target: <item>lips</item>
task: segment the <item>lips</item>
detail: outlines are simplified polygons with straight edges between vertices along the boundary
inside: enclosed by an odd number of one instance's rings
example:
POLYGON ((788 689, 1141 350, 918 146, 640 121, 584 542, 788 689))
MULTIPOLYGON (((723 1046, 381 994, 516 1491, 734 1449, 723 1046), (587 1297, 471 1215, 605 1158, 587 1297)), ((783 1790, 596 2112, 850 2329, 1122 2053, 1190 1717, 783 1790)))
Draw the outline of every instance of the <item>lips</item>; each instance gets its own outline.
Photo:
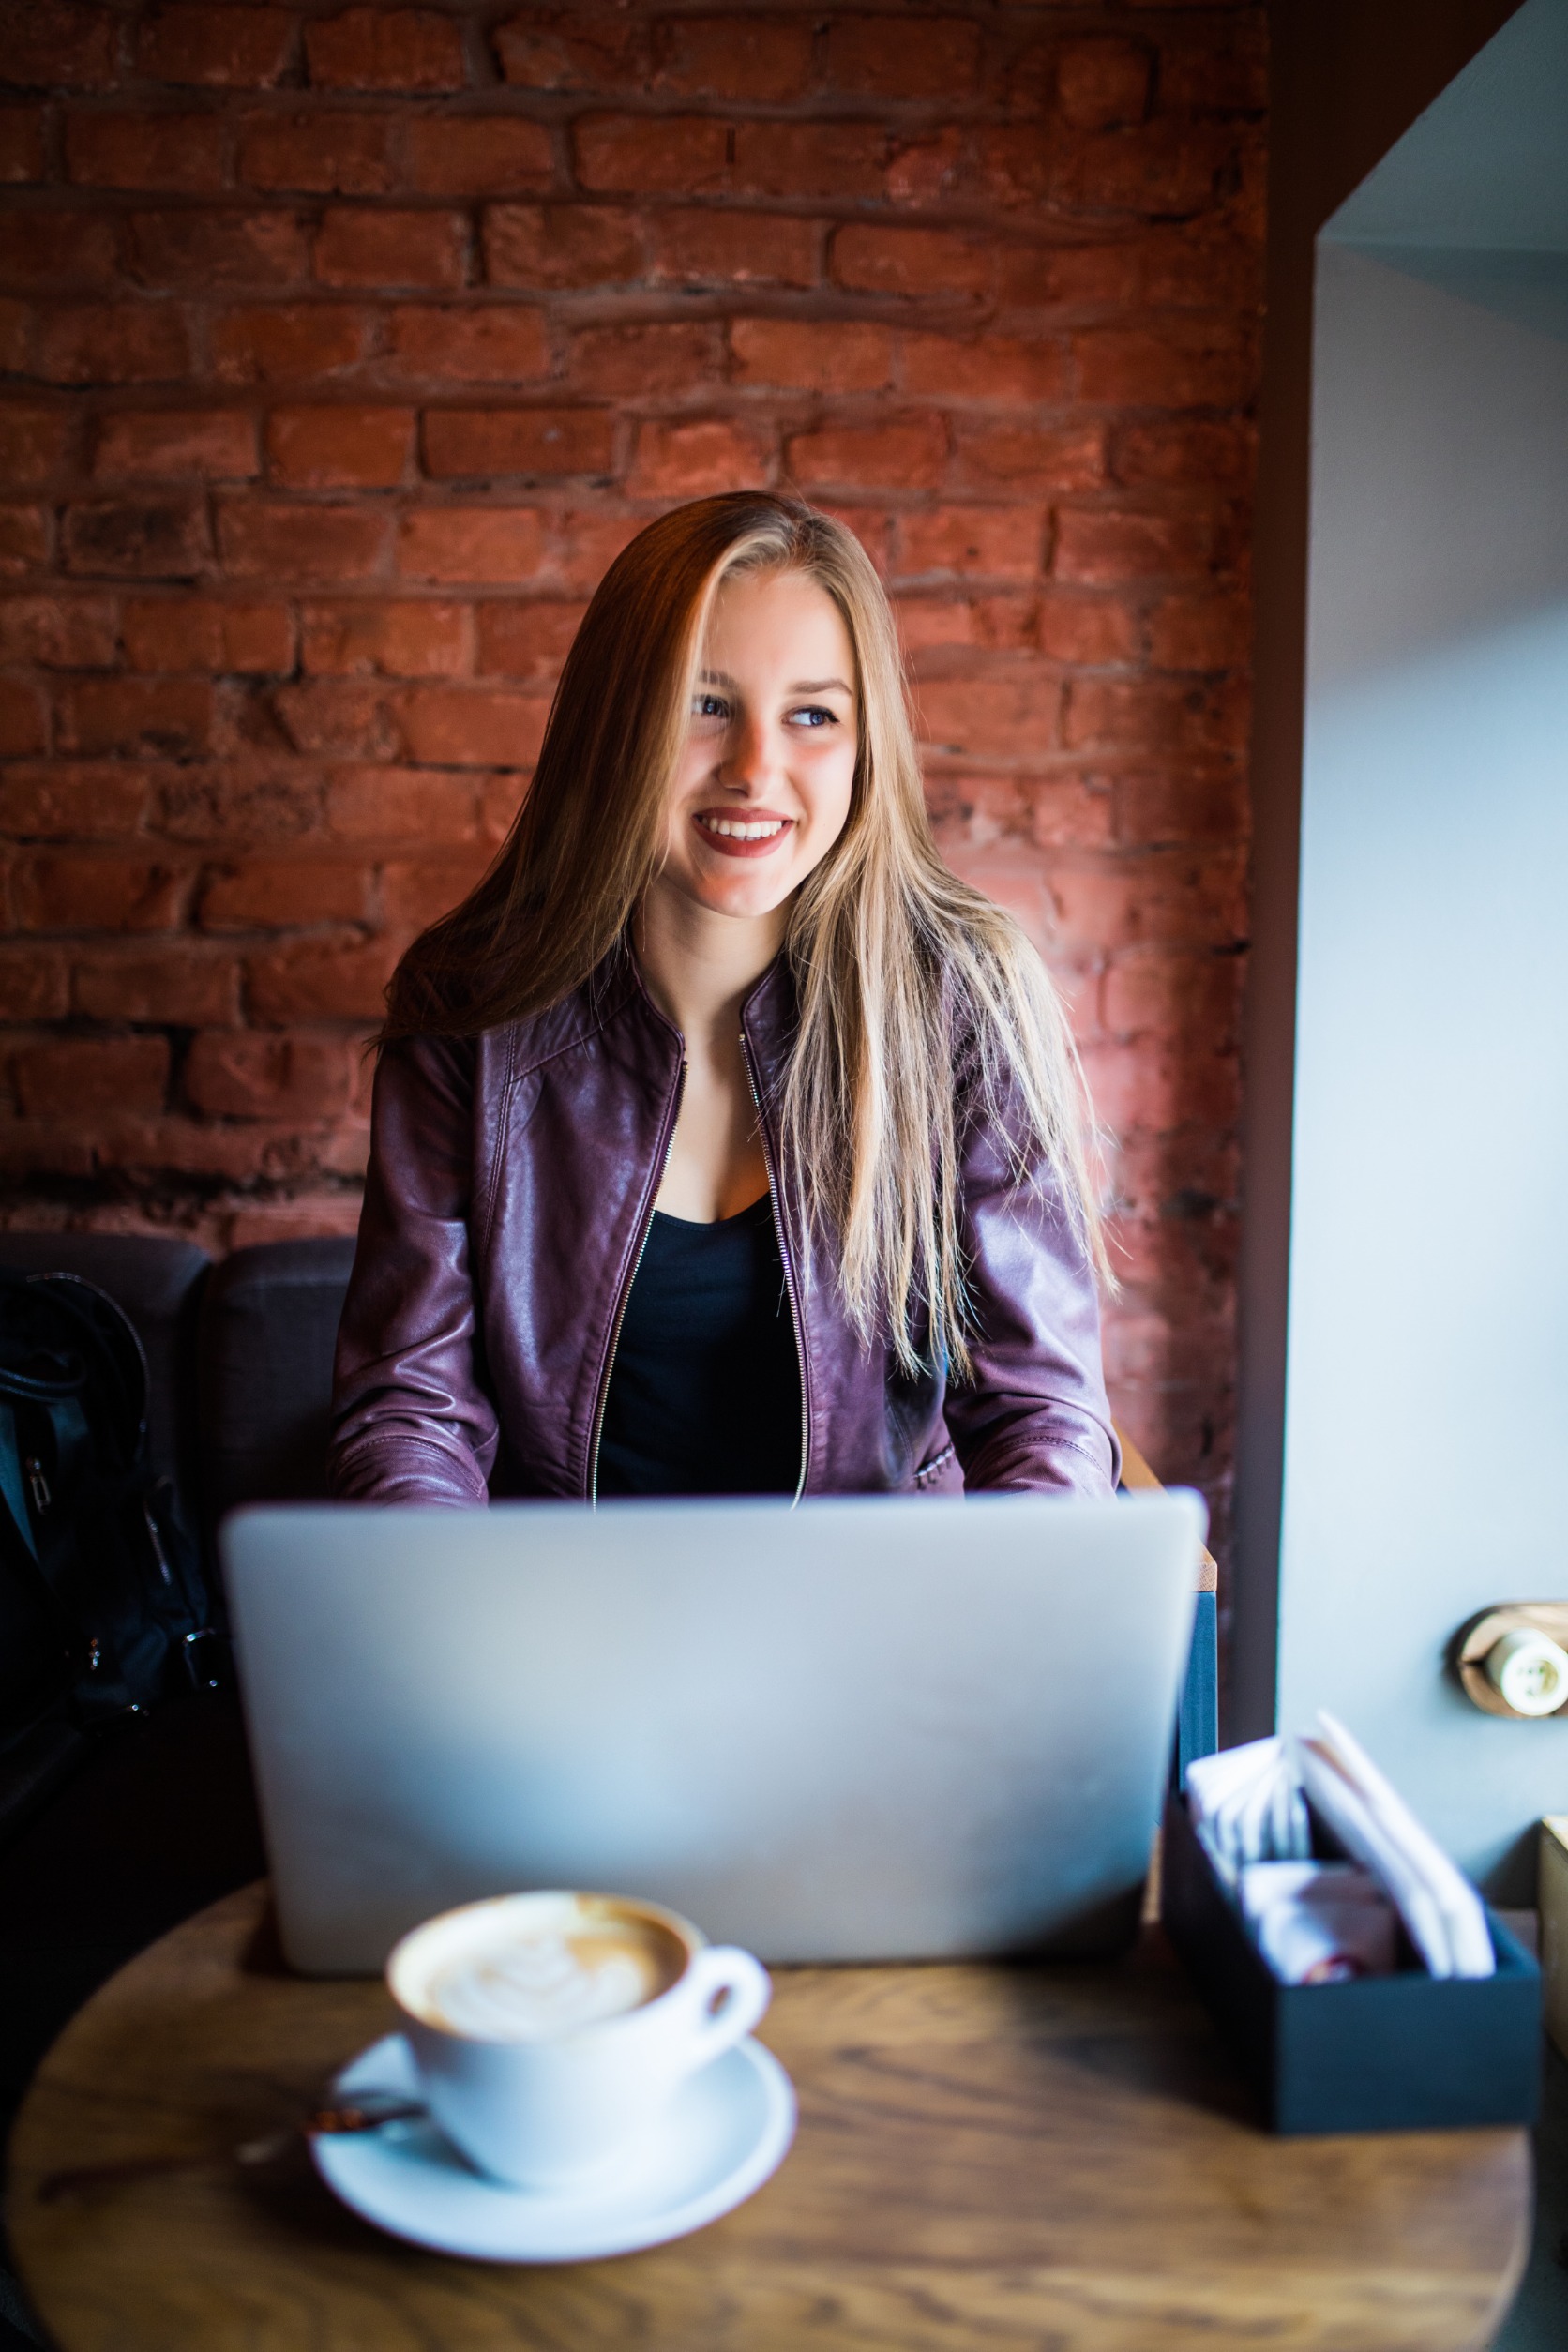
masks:
POLYGON ((754 858, 766 856, 787 839, 793 827, 794 820, 765 810, 749 810, 713 809, 695 811, 694 822, 704 841, 717 852, 728 857, 754 858))

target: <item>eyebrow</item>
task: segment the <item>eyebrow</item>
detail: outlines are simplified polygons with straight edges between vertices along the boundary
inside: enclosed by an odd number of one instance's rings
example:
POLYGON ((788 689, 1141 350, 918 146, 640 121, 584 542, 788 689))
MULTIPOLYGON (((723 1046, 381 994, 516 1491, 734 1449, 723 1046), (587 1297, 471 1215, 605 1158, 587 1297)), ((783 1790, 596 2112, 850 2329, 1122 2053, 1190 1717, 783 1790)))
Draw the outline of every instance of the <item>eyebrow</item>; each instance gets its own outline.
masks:
MULTIPOLYGON (((837 691, 852 697, 852 687, 836 677, 822 680, 794 682, 785 690, 791 695, 837 691)), ((699 683, 717 685, 732 688, 738 684, 730 673, 720 671, 704 669, 699 674, 699 683)))

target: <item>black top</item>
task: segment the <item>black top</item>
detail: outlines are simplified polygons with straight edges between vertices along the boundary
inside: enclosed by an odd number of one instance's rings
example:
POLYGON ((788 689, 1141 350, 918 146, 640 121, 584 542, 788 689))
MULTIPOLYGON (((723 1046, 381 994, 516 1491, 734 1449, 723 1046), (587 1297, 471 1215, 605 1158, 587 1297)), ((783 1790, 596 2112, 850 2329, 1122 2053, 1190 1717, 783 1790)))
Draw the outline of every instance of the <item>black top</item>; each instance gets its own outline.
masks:
POLYGON ((600 1441, 596 1492, 603 1495, 794 1494, 801 1462, 801 1400, 795 1340, 770 1195, 735 1215, 706 1225, 655 1213, 626 1304, 615 1352, 600 1441))

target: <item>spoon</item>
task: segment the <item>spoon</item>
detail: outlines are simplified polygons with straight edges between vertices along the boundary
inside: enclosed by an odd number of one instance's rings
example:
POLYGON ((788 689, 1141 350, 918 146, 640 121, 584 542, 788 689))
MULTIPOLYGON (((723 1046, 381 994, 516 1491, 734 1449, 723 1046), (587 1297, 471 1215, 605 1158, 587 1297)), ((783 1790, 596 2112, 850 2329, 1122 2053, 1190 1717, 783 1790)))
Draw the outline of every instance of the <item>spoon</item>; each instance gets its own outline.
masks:
MULTIPOLYGON (((423 2118, 428 2111, 423 2103, 388 2097, 379 2104, 367 2102, 318 2107, 289 2125, 238 2144, 231 2150, 234 2163, 249 2167, 264 2164, 284 2154, 298 2139, 307 2142, 319 2135, 339 2135, 370 2132, 394 2123, 423 2118)), ((48 2204, 87 2190, 150 2174, 202 2168, 215 2160, 207 2154, 167 2154, 126 2158, 103 2164, 57 2169, 44 2176, 36 2192, 38 2202, 48 2204)))

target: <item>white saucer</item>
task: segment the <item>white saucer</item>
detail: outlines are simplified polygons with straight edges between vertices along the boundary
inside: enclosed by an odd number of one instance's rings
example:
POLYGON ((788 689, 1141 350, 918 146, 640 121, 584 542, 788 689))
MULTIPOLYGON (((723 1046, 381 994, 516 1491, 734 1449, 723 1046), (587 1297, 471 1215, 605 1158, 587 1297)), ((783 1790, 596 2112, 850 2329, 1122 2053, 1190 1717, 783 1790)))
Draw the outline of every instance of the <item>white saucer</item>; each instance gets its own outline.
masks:
MULTIPOLYGON (((656 2140, 630 2168, 593 2192, 549 2195, 508 2188, 475 2171, 429 2121, 392 2124, 364 2134, 319 2135, 310 2144, 316 2168, 330 2189, 359 2215, 402 2239, 451 2254, 497 2261, 542 2263, 597 2259, 660 2244, 703 2226, 746 2200, 776 2171, 793 2137, 796 2103, 789 2076, 768 2049, 747 2039, 686 2080, 671 2103, 656 2140)), ((363 2053, 334 2080, 333 2097, 346 2102, 374 2092, 404 2099, 420 2095, 413 2057, 402 2035, 390 2035, 363 2053)))

